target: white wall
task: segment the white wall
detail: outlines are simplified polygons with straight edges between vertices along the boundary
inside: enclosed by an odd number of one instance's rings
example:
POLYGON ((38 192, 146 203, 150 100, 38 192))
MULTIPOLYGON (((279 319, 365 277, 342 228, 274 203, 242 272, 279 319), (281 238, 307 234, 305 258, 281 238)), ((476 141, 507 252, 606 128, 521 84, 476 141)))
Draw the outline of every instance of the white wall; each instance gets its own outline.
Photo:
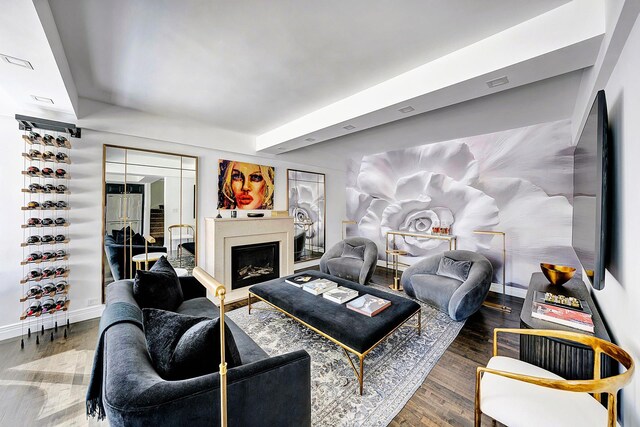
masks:
MULTIPOLYGON (((615 341, 635 358, 636 365, 640 363, 640 334, 636 328, 640 325, 640 264, 637 259, 640 254, 640 198, 638 193, 640 149, 640 81, 637 74, 640 69, 640 23, 637 19, 605 87, 609 118, 612 134, 612 164, 614 168, 612 180, 612 207, 613 217, 609 219, 613 225, 611 236, 611 261, 607 268, 604 290, 591 292, 601 308, 602 313, 615 341)), ((623 424, 627 427, 640 426, 640 370, 636 369, 633 381, 622 391, 622 406, 623 424)))
MULTIPOLYGON (((82 139, 72 140, 73 148, 71 152, 72 164, 70 170, 72 174, 70 204, 70 250, 72 254, 69 264, 71 269, 69 283, 73 286, 70 293, 72 322, 96 316, 101 313, 101 259, 103 251, 102 240, 102 166, 103 144, 108 144, 163 151, 199 157, 199 195, 198 218, 199 254, 204 254, 204 217, 216 215, 217 195, 217 163, 219 158, 228 158, 276 166, 276 195, 274 209, 286 210, 286 168, 293 168, 325 173, 327 177, 327 244, 332 245, 341 239, 341 221, 345 214, 345 173, 341 170, 309 166, 304 164, 238 154, 222 151, 106 132, 83 129, 82 139)), ((19 282, 23 273, 20 263, 23 256, 19 246, 24 237, 19 225, 24 221, 20 207, 23 203, 21 170, 23 170, 21 134, 16 121, 12 118, 0 116, 0 139, 5 140, 2 164, 3 184, 0 188, 0 199, 4 205, 0 212, 0 225, 2 229, 3 243, 0 247, 0 300, 5 302, 4 310, 0 310, 0 340, 21 334, 19 319, 21 305, 18 300, 21 293, 19 282)))

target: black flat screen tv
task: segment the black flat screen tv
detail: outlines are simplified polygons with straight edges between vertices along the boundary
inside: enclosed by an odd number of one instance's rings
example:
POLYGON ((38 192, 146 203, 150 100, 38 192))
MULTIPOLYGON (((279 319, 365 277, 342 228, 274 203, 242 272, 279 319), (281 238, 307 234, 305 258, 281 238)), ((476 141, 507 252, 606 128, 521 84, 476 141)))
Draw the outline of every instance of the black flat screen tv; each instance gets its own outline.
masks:
POLYGON ((605 262, 607 255, 607 190, 609 129, 605 94, 602 89, 597 94, 577 144, 574 154, 573 197, 572 246, 593 288, 599 290, 604 287, 605 262))

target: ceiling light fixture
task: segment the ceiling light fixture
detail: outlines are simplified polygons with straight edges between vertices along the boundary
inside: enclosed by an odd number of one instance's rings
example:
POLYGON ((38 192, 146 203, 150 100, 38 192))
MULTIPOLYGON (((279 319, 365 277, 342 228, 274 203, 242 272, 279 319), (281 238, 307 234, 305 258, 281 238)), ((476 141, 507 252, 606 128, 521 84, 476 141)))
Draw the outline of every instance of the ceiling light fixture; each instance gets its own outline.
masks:
POLYGON ((411 112, 415 110, 414 108, 410 106, 406 106, 406 107, 401 108, 397 111, 400 111, 402 113, 407 113, 411 112))
POLYGON ((355 129, 355 126, 351 125, 346 125, 348 126, 344 126, 343 129, 347 130, 351 130, 355 129))
POLYGON ((485 82, 489 88, 493 88, 499 86, 509 83, 507 76, 503 76, 498 78, 485 82))
POLYGON ((44 97, 33 95, 31 95, 32 99, 38 102, 48 103, 50 104, 54 104, 54 102, 52 99, 44 97))
POLYGON ((8 63, 9 64, 33 70, 33 68, 32 64, 28 61, 21 59, 2 54, 0 54, 0 56, 4 62, 8 63))
POLYGON ((312 142, 316 141, 316 139, 311 137, 307 138, 304 140, 308 142, 312 142))

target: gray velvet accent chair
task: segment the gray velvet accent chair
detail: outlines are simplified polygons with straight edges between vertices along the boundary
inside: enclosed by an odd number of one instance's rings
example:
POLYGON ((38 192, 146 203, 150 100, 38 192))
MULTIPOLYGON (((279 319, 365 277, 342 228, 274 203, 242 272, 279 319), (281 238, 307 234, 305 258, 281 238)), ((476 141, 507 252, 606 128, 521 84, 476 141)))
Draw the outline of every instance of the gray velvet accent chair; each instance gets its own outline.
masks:
POLYGON ((319 268, 321 272, 366 285, 373 275, 377 263, 378 255, 378 249, 375 243, 368 239, 359 237, 345 239, 335 245, 321 257, 319 268))
POLYGON ((493 275, 493 267, 487 258, 475 252, 463 250, 453 250, 430 256, 422 260, 405 270, 401 278, 401 283, 407 295, 430 304, 449 315, 453 320, 460 321, 466 319, 478 310, 484 301, 489 291, 493 275), (465 281, 438 274, 438 269, 443 256, 458 261, 469 261, 472 263, 465 281))

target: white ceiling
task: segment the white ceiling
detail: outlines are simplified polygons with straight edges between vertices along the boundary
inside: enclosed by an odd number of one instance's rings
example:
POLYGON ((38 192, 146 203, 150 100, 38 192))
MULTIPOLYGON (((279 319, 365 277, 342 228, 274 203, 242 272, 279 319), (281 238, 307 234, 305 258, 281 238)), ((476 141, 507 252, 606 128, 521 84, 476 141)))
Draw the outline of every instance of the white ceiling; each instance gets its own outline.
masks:
POLYGON ((285 1, 245 0, 241 1, 75 0, 50 0, 51 9, 79 96, 157 114, 197 119, 222 128, 257 135, 499 32, 564 4, 568 0, 465 0, 445 1, 431 0, 375 1, 371 0, 285 1))
MULTIPOLYGON (((544 81, 554 78, 564 87, 546 94, 547 102, 563 102, 557 93, 572 99, 581 70, 594 64, 604 35, 604 0, 401 0, 393 2, 378 0, 327 0, 320 2, 292 0, 107 0, 0 0, 0 52, 31 61, 36 70, 27 70, 0 62, 0 114, 18 113, 74 122, 87 129, 159 139, 248 154, 274 155, 311 153, 336 147, 330 140, 359 133, 369 135, 365 130, 425 113, 440 111, 459 104, 481 105, 472 101, 510 92, 510 104, 527 111, 529 102, 518 87, 550 87, 544 81), (507 74, 509 84, 488 89, 486 81, 507 74), (54 106, 32 101, 30 94, 54 98, 54 106), (406 115, 397 111, 408 104, 416 109, 406 115), (295 151, 314 144, 317 148, 295 151)), ((350 137, 337 140, 358 145, 350 137)))

